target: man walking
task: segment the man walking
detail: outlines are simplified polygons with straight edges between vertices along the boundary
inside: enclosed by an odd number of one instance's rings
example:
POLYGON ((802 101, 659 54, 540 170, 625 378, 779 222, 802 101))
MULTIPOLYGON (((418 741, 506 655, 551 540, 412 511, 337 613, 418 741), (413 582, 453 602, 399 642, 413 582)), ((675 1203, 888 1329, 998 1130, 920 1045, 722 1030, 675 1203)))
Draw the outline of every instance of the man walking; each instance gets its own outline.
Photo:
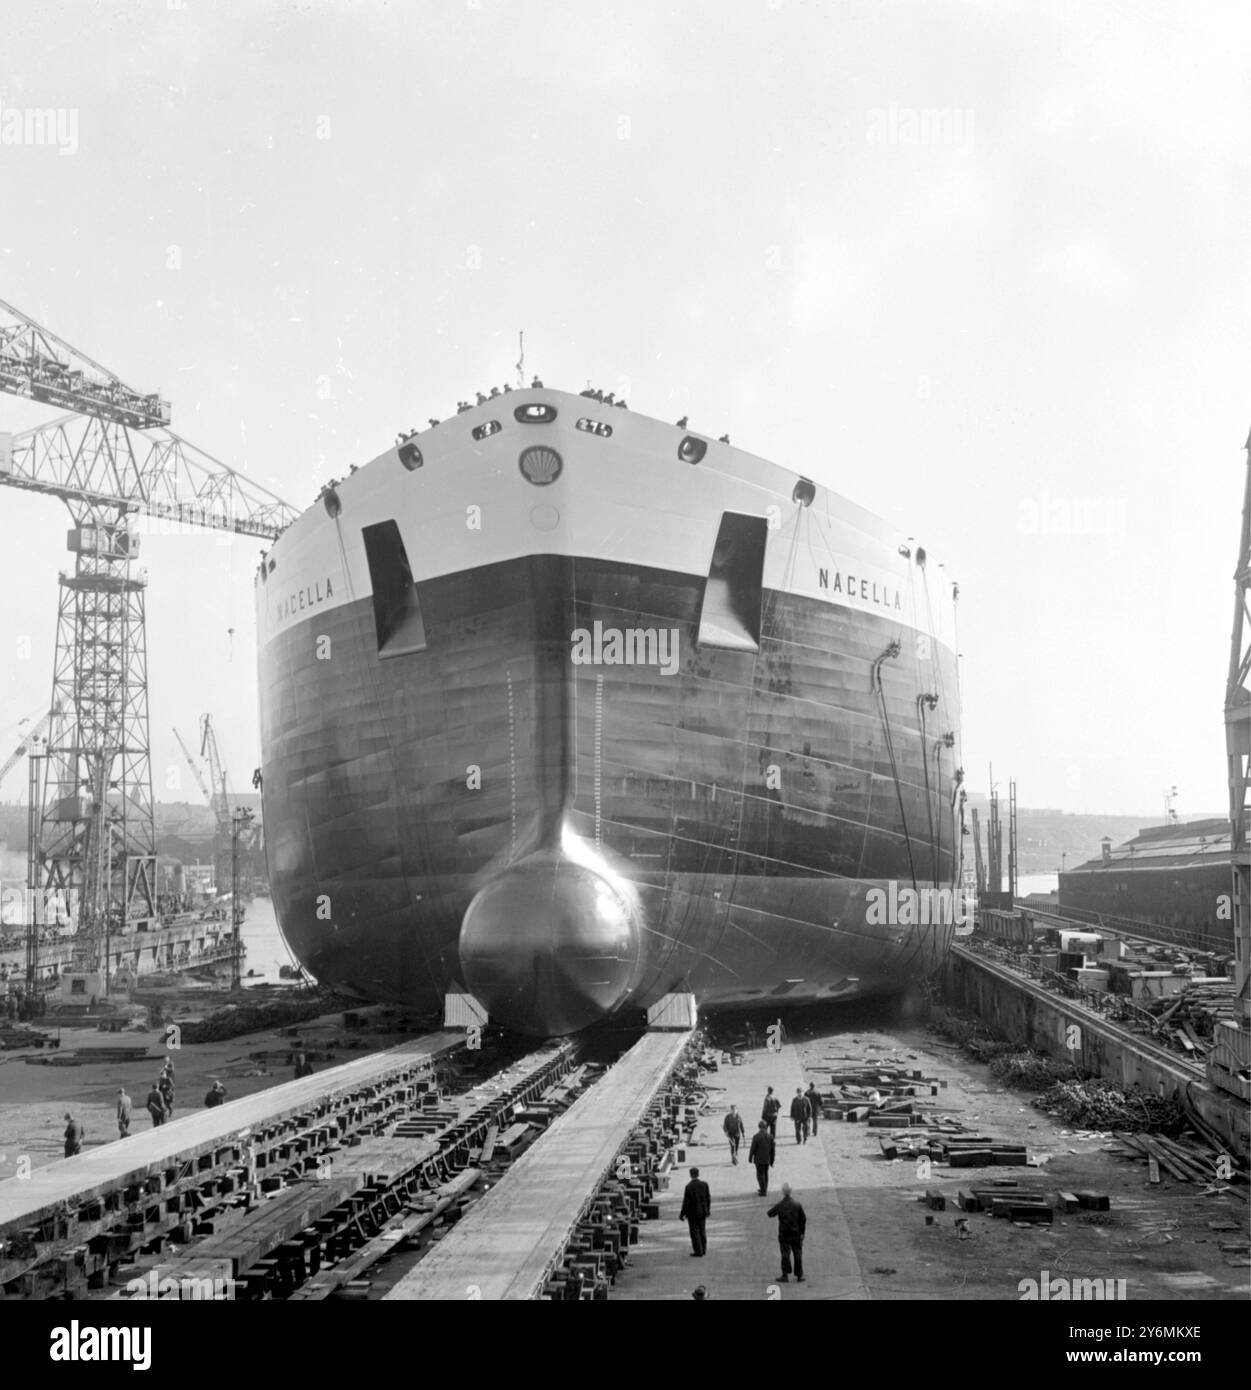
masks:
POLYGON ((749 1161, 755 1166, 759 1195, 768 1195, 769 1171, 773 1165, 775 1154, 775 1142, 768 1129, 766 1122, 762 1119, 759 1123, 757 1132, 753 1137, 749 1150, 749 1161))
POLYGON ((706 1225, 711 1205, 709 1184, 699 1179, 699 1169, 693 1166, 690 1170, 691 1178, 685 1188, 679 1219, 687 1221, 692 1247, 692 1256, 704 1256, 707 1250, 706 1225))
POLYGON ((802 1259, 802 1248, 806 1224, 806 1217, 803 1206, 792 1198, 790 1184, 782 1183, 782 1199, 767 1211, 767 1215, 778 1219, 778 1236, 782 1268, 780 1282, 788 1283, 793 1260, 796 1282, 804 1282, 802 1259))
POLYGON ((124 1088, 119 1088, 117 1092, 116 1115, 119 1139, 127 1137, 133 1110, 133 1101, 124 1088))
POLYGON ((65 1113, 66 1127, 64 1134, 64 1157, 68 1158, 81 1152, 85 1133, 85 1126, 70 1112, 65 1113))
POLYGON ((175 1090, 173 1069, 171 1063, 167 1062, 162 1072, 157 1084, 163 1099, 167 1118, 172 1117, 174 1106, 175 1090))
POLYGON ((164 1095, 159 1080, 153 1084, 145 1103, 154 1127, 163 1124, 167 1117, 167 1113, 164 1095))
POLYGON ((744 1136, 744 1126, 742 1118, 732 1103, 723 1123, 723 1128, 729 1142, 732 1164, 737 1165, 738 1161, 737 1155, 744 1136))
POLYGON ((790 1106, 790 1115, 795 1127, 796 1144, 806 1143, 810 1118, 810 1106, 801 1089, 797 1088, 790 1106))
POLYGON ((818 1124, 823 1098, 820 1093, 816 1090, 814 1082, 810 1081, 808 1090, 805 1094, 810 1106, 811 1116, 811 1135, 816 1136, 818 1129, 818 1124))
POLYGON ((767 1124, 771 1138, 776 1139, 776 1121, 780 1108, 780 1102, 774 1094, 771 1085, 767 1090, 762 1109, 761 1118, 767 1124))

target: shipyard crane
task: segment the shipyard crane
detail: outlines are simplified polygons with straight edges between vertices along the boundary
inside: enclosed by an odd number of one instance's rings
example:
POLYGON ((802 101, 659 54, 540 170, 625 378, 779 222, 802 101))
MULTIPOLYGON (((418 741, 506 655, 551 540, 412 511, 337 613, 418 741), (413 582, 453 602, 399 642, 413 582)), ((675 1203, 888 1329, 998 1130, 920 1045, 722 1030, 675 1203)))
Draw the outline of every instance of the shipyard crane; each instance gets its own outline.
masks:
POLYGON ((190 750, 178 730, 174 727, 173 731, 176 739, 192 772, 209 808, 213 811, 216 819, 216 809, 213 794, 190 750))
POLYGON ((297 515, 287 503, 170 431, 171 407, 156 394, 140 392, 11 305, 0 300, 0 391, 74 412, 43 426, 14 435, 0 434, 0 484, 61 498, 73 518, 67 546, 74 556, 73 573, 61 573, 53 683, 54 712, 49 728, 37 808, 32 805, 32 881, 37 905, 53 894, 78 905, 79 927, 101 934, 109 925, 156 916, 155 848, 149 751, 145 603, 146 576, 133 569, 139 541, 129 522, 139 514, 268 540, 276 537, 297 515))
POLYGON ((1251 434, 1246 441, 1246 468, 1239 548, 1234 575, 1235 597, 1231 646, 1224 707, 1227 752, 1232 879, 1232 908, 1236 969, 1236 1016, 1233 1022, 1217 1022, 1207 1072, 1212 1084, 1245 1100, 1251 1099, 1251 434))
POLYGON ((231 816, 226 774, 220 754, 211 715, 206 712, 200 719, 201 737, 200 754, 209 767, 210 785, 213 790, 210 804, 215 814, 219 834, 228 842, 231 832, 231 816))
POLYGON ((37 722, 24 732, 15 750, 0 767, 0 784, 26 753, 28 749, 44 732, 52 720, 60 712, 58 708, 43 714, 37 722))

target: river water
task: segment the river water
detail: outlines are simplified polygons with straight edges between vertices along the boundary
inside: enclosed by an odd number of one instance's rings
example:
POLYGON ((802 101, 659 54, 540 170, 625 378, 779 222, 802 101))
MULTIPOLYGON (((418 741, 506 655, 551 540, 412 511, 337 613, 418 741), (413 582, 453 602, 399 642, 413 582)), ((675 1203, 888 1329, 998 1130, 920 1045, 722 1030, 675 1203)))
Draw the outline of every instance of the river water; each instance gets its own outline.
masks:
POLYGON ((299 964, 287 946, 277 923, 271 897, 257 897, 247 904, 242 933, 246 952, 245 973, 255 971, 257 975, 249 976, 254 984, 258 977, 265 982, 276 982, 279 978, 279 968, 284 965, 299 964))

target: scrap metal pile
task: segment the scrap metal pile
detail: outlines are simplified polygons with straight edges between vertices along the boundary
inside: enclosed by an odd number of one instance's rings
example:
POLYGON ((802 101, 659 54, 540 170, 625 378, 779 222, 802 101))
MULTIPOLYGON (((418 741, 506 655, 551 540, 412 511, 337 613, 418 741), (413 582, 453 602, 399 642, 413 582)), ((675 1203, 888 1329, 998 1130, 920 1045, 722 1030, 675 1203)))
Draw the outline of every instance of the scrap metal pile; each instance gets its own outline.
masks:
POLYGON ((1136 1088, 1127 1092, 1102 1078, 1059 1081, 1033 1100, 1034 1106, 1080 1128, 1100 1131, 1123 1130, 1177 1134, 1190 1127, 1191 1122, 1184 1107, 1178 1101, 1154 1096, 1136 1088))

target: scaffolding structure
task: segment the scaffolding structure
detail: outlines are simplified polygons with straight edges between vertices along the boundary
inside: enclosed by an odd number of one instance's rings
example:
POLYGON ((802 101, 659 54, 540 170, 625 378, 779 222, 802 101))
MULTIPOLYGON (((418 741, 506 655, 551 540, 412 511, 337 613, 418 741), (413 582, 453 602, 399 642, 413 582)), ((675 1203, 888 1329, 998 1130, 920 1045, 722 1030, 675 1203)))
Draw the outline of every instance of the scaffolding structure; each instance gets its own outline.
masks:
MULTIPOLYGON (((107 967, 109 935, 139 927, 157 915, 156 859, 150 760, 145 593, 148 577, 136 565, 140 540, 130 523, 137 514, 264 539, 274 539, 297 515, 287 503, 169 431, 170 406, 157 395, 138 391, 20 311, 0 300, 0 391, 76 412, 18 435, 0 434, 0 484, 58 497, 67 505, 73 524, 67 539, 74 570, 61 573, 50 719, 45 749, 30 761, 28 958, 41 926, 69 912, 84 940, 83 964, 107 967)), ((32 985, 37 962, 27 958, 32 985)))

